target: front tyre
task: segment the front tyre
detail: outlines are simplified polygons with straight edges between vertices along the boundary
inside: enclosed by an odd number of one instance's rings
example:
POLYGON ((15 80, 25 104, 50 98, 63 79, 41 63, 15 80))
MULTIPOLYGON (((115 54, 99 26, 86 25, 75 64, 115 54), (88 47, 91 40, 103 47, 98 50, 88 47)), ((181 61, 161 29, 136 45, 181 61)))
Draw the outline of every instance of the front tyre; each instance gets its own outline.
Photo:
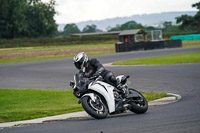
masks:
POLYGON ((131 94, 138 95, 138 97, 135 97, 131 99, 131 104, 130 102, 131 106, 129 109, 133 112, 138 114, 142 114, 146 112, 148 109, 148 103, 145 97, 138 91, 134 89, 130 88, 129 91, 130 94, 133 93, 131 94))
POLYGON ((106 118, 108 114, 108 110, 104 103, 102 101, 101 97, 95 94, 96 100, 94 101, 88 96, 86 96, 82 98, 81 97, 82 105, 82 106, 87 113, 91 116, 97 119, 102 119, 106 118))

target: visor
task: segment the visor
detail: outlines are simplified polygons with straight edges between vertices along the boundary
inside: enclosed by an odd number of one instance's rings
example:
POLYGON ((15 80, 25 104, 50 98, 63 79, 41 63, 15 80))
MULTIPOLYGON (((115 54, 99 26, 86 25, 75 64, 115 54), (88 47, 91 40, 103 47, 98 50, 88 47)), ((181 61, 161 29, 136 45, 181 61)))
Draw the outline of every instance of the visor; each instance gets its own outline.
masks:
POLYGON ((80 70, 83 62, 75 62, 74 64, 76 68, 80 70))

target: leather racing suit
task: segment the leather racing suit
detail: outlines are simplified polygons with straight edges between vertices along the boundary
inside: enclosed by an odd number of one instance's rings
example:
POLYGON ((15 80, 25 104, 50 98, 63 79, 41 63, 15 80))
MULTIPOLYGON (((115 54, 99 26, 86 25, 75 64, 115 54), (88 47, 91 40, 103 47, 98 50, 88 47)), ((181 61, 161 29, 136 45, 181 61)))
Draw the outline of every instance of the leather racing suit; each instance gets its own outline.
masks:
POLYGON ((114 73, 105 69, 101 63, 95 58, 91 58, 93 59, 89 59, 85 67, 85 71, 84 73, 81 69, 79 73, 82 73, 84 77, 91 78, 89 77, 97 76, 101 75, 103 79, 103 81, 116 87, 118 86, 118 82, 115 76, 114 77, 114 73))

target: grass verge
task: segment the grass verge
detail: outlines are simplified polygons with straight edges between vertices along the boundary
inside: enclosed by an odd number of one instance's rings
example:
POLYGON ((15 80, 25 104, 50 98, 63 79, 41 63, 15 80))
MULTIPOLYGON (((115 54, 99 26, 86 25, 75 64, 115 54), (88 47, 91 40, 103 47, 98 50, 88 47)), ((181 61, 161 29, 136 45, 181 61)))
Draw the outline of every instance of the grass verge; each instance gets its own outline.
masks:
POLYGON ((189 53, 178 54, 163 56, 155 57, 141 58, 137 59, 123 60, 125 61, 114 62, 113 65, 158 65, 171 64, 188 63, 196 63, 200 62, 200 52, 193 52, 189 53))
MULTIPOLYGON (((4 64, 15 63, 25 62, 40 61, 45 61, 49 60, 62 59, 73 58, 75 54, 70 54, 72 55, 64 55, 48 56, 35 57, 31 58, 24 58, 4 59, 0 60, 0 64, 4 64)), ((103 55, 108 54, 113 54, 115 53, 111 51, 109 52, 90 52, 86 54, 89 56, 103 55)))
POLYGON ((74 56, 76 54, 83 51, 87 53, 87 54, 91 56, 92 55, 112 54, 114 53, 114 44, 81 44, 83 45, 77 45, 57 46, 52 46, 30 47, 10 48, 6 48, 0 49, 0 64, 14 63, 19 62, 41 61, 66 58, 70 58, 74 56))
POLYGON ((182 41, 182 45, 184 48, 191 47, 200 47, 200 40, 188 40, 186 41, 182 41))
MULTIPOLYGON (((83 110, 82 106, 78 103, 78 99, 73 96, 72 91, 73 90, 49 90, 29 89, 0 89, 0 123, 7 122, 32 119, 43 117, 56 115, 74 112, 81 111, 83 110)), ((142 92, 143 94, 147 99, 149 101, 157 99, 168 96, 166 93, 149 92, 151 93, 142 92)))
MULTIPOLYGON (((70 58, 74 56, 76 54, 83 51, 87 53, 89 55, 96 55, 107 54, 111 54, 115 53, 115 46, 113 41, 104 41, 106 42, 98 43, 78 44, 50 46, 41 46, 27 47, 7 48, 0 48, 0 64, 15 63, 22 62, 41 61, 59 59, 66 58, 70 58)), ((200 45, 200 40, 194 40, 190 41, 183 41, 183 47, 199 47, 200 45)))

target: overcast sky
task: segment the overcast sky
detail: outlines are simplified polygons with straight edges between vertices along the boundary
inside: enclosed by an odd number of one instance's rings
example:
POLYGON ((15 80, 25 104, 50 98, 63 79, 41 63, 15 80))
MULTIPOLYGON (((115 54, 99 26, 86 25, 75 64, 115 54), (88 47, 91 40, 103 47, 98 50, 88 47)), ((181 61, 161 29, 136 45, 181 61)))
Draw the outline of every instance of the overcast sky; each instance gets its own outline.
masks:
MULTIPOLYGON (((57 5, 56 9, 59 14, 55 16, 56 22, 60 24, 65 23, 75 23, 83 21, 92 20, 102 20, 102 19, 118 17, 129 16, 140 14, 145 14, 156 13, 172 11, 196 11, 196 9, 191 7, 192 4, 199 2, 199 0, 56 0, 57 5)), ((50 0, 41 0, 44 2, 48 2, 50 0)))

